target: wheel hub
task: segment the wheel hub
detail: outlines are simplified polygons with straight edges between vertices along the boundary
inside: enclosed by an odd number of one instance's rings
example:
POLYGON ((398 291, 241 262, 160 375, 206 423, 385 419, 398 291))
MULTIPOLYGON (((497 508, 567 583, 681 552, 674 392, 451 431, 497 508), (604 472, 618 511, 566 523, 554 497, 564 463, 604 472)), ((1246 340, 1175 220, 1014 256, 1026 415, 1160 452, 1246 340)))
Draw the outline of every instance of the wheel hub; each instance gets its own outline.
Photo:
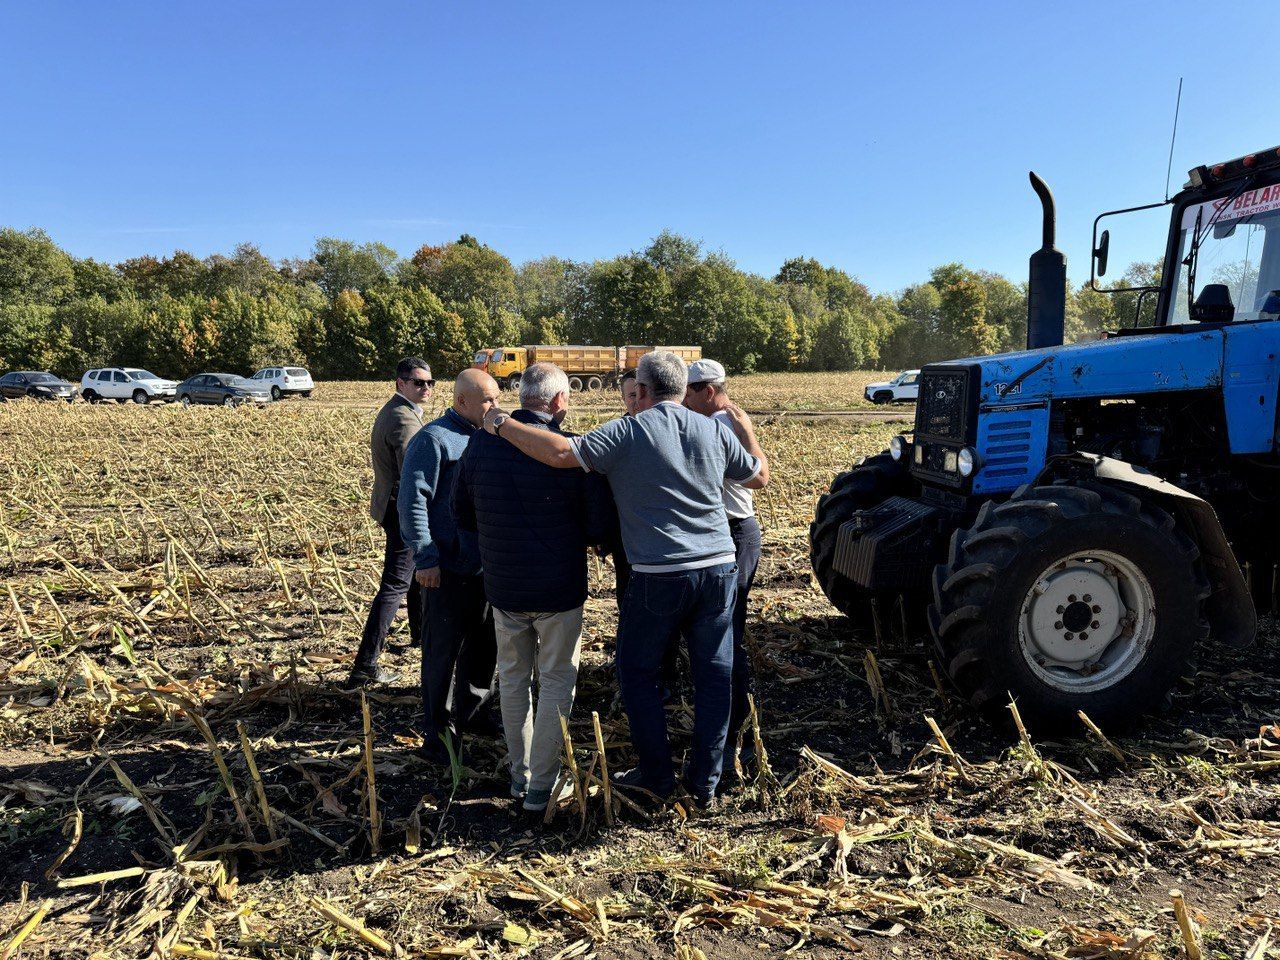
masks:
POLYGON ((1073 554, 1047 567, 1036 580, 1023 603, 1018 635, 1022 652, 1032 670, 1053 687, 1076 692, 1102 688, 1116 683, 1140 662, 1154 632, 1154 596, 1144 573, 1128 559, 1103 550, 1073 554))

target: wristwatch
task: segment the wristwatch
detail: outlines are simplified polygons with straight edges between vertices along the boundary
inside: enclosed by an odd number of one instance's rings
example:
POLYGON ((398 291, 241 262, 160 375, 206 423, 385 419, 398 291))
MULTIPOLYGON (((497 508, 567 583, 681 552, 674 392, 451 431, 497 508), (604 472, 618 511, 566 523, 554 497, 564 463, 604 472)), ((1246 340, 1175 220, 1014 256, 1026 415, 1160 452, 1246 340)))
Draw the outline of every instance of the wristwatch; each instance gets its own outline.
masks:
POLYGON ((499 414, 494 419, 492 423, 493 427, 493 432, 495 436, 500 435, 500 428, 506 421, 510 419, 509 415, 505 414, 499 414))

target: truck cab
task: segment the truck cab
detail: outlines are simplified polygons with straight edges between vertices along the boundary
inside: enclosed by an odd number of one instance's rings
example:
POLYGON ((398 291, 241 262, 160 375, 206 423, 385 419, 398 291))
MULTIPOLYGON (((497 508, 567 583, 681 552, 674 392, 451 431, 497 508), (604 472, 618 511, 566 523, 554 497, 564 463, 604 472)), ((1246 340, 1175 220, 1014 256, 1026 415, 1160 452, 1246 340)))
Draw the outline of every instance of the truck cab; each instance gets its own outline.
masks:
POLYGON ((480 349, 474 356, 472 367, 487 371, 500 385, 509 389, 518 389, 521 375, 527 365, 527 351, 525 347, 497 347, 480 349))

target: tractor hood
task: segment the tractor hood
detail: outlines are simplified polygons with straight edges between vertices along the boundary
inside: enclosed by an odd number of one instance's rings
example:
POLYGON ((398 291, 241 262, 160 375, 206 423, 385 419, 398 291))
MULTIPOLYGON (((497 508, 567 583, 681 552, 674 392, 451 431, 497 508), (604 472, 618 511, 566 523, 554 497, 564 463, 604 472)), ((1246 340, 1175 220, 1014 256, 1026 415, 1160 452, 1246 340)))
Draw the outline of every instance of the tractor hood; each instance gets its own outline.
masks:
POLYGON ((959 366, 978 371, 977 399, 980 407, 989 408, 1076 397, 1127 397, 1137 393, 1195 390, 1221 386, 1225 335, 1220 328, 1175 333, 1126 336, 1068 346, 1059 346, 931 364, 929 370, 959 366))

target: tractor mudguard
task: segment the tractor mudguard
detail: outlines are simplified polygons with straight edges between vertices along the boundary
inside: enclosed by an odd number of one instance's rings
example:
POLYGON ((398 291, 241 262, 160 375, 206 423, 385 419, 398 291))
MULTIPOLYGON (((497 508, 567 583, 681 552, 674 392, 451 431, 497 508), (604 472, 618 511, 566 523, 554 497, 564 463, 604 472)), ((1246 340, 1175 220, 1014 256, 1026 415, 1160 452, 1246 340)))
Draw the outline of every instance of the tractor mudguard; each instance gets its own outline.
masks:
POLYGON ((1137 496, 1155 501, 1184 523, 1198 545, 1213 592, 1204 604, 1213 636, 1221 642, 1240 648, 1255 640, 1257 625, 1256 611, 1243 574, 1212 506, 1202 498, 1125 461, 1083 452, 1075 452, 1050 459, 1034 484, 1051 484, 1056 479, 1095 479, 1122 487, 1137 496))

